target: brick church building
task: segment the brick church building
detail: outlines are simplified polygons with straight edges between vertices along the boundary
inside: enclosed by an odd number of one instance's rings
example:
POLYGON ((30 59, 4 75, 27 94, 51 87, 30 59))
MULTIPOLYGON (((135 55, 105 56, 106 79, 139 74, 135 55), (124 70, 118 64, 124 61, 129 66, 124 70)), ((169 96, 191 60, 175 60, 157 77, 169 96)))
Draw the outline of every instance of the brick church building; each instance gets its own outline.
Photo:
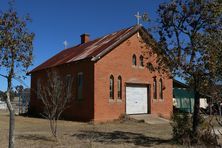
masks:
POLYGON ((38 94, 38 86, 41 85, 39 80, 45 80, 47 70, 52 69, 56 69, 62 77, 71 76, 73 79, 72 98, 68 108, 65 111, 62 116, 67 119, 71 120, 90 121, 104 121, 117 119, 124 114, 152 114, 164 117, 169 118, 173 108, 172 101, 173 96, 172 91, 173 83, 172 79, 162 75, 157 72, 152 72, 147 69, 144 54, 144 50, 153 51, 145 45, 146 49, 142 48, 145 43, 141 34, 149 35, 147 31, 141 25, 137 25, 104 36, 91 41, 88 34, 81 35, 81 44, 64 50, 57 54, 28 73, 31 74, 31 86, 32 90, 37 90, 31 92, 30 107, 30 113, 41 113, 44 109, 38 94))

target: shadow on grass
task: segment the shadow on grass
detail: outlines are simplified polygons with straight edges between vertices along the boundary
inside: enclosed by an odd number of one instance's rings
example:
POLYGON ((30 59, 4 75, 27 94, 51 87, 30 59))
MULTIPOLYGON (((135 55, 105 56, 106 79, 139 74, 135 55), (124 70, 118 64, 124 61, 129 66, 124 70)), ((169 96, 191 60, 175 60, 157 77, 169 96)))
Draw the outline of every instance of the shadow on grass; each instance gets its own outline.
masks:
POLYGON ((82 131, 78 134, 71 135, 81 140, 90 140, 94 142, 107 143, 115 144, 126 143, 132 143, 139 146, 144 146, 148 147, 154 145, 158 145, 164 143, 171 143, 171 142, 170 138, 169 140, 153 137, 149 137, 142 134, 135 133, 129 132, 116 131, 110 132, 89 131, 82 131))
POLYGON ((26 135, 20 135, 16 138, 18 139, 27 140, 37 140, 44 141, 55 142, 55 140, 49 137, 45 136, 35 135, 30 134, 26 135))

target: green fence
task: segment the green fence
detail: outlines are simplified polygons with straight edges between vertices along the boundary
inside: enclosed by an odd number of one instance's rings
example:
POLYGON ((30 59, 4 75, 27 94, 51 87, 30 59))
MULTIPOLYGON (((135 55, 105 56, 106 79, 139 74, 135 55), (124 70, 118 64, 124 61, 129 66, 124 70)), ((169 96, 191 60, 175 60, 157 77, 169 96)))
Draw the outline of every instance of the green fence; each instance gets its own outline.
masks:
POLYGON ((193 112, 194 100, 194 94, 193 92, 183 88, 174 88, 173 91, 174 98, 176 99, 176 108, 177 108, 181 111, 183 111, 191 113, 193 112))

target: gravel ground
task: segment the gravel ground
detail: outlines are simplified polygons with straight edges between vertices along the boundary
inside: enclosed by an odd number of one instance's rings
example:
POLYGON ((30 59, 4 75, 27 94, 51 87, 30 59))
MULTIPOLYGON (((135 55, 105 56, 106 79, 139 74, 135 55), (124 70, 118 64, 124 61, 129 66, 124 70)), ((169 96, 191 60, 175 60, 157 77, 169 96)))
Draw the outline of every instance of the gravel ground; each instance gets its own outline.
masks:
MULTIPOLYGON (((15 141, 15 147, 18 148, 74 148, 101 147, 102 148, 106 147, 114 148, 118 147, 119 148, 125 147, 127 148, 148 147, 180 147, 171 143, 171 128, 168 123, 164 124, 149 124, 133 120, 117 121, 105 123, 97 124, 77 122, 67 121, 59 121, 58 131, 59 133, 59 137, 57 141, 51 136, 49 128, 48 121, 44 119, 16 116, 15 141)), ((0 112, 0 148, 7 148, 8 140, 8 122, 9 118, 8 113, 4 112, 0 112)))

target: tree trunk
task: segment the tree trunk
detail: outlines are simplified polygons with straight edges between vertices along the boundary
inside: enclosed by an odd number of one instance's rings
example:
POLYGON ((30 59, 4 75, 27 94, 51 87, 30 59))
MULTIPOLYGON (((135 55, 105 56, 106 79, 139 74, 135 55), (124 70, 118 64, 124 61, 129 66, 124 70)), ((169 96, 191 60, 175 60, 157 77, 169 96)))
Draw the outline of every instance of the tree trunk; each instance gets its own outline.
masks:
POLYGON ((196 77, 194 79, 194 106, 193 121, 193 133, 196 134, 197 134, 197 130, 199 125, 200 119, 200 106, 199 108, 200 104, 200 94, 198 88, 198 83, 199 85, 198 79, 200 78, 196 77))
POLYGON ((209 106, 209 114, 212 115, 212 99, 210 97, 209 106))
POLYGON ((8 80, 7 96, 6 101, 8 109, 10 113, 9 128, 9 143, 8 147, 10 148, 14 148, 14 136, 15 120, 15 115, 14 110, 13 108, 10 99, 11 101, 11 94, 10 96, 11 90, 11 78, 9 75, 8 80))

